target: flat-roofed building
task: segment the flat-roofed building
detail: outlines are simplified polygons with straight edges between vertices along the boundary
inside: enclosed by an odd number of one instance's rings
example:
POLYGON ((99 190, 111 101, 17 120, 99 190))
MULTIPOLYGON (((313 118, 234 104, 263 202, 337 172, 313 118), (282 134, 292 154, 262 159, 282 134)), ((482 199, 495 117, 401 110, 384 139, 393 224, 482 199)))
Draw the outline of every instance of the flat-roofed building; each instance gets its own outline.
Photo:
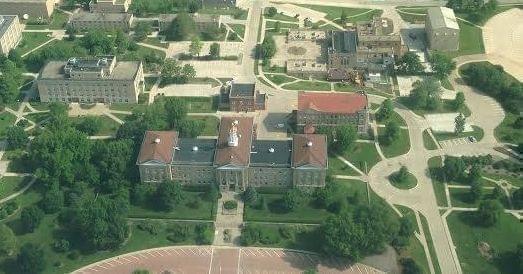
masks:
POLYGON ((62 102, 66 103, 70 102, 91 103, 137 103, 139 94, 144 91, 144 79, 143 66, 141 61, 117 61, 114 56, 104 56, 93 58, 72 58, 67 61, 50 61, 42 68, 37 79, 37 84, 41 102, 62 102))
POLYGON ((0 15, 0 54, 4 54, 6 55, 13 49, 18 45, 22 37, 22 27, 19 22, 19 19, 17 15, 0 15))
POLYGON ((25 14, 29 15, 29 20, 36 20, 41 19, 45 20, 50 18, 54 10, 55 0, 0 0, 0 14, 13 15, 19 15, 22 19, 25 14))
POLYGON ((178 133, 171 131, 162 132, 152 131, 146 131, 137 161, 142 182, 160 182, 164 180, 172 180, 188 185, 215 184, 223 191, 243 191, 247 186, 262 187, 324 187, 326 172, 328 166, 327 153, 327 143, 325 135, 296 134, 292 140, 256 140, 255 125, 252 117, 222 117, 217 140, 201 139, 178 138, 178 133))
POLYGON ((123 13, 127 12, 130 5, 132 1, 130 0, 99 0, 91 2, 90 6, 90 10, 93 12, 116 13, 123 13))
POLYGON ((425 28, 430 49, 432 50, 449 51, 455 51, 459 49, 459 41, 460 29, 453 10, 445 7, 432 7, 427 9, 427 14, 425 24, 425 28))
POLYGON ((266 107, 266 95, 259 92, 256 88, 255 83, 244 83, 234 80, 230 84, 225 86, 222 93, 221 92, 220 104, 222 108, 227 108, 232 111, 239 112, 252 112, 258 110, 264 110, 266 107))
POLYGON ((334 126, 346 124, 353 124, 357 129, 358 133, 364 134, 368 133, 369 125, 368 100, 365 93, 332 93, 300 92, 298 96, 297 124, 300 129, 306 126, 334 126))
POLYGON ((74 13, 71 17, 68 23, 71 26, 75 29, 79 30, 96 29, 106 29, 104 30, 120 29, 126 32, 130 30, 133 19, 133 15, 126 13, 99 13, 81 12, 79 13, 74 13))

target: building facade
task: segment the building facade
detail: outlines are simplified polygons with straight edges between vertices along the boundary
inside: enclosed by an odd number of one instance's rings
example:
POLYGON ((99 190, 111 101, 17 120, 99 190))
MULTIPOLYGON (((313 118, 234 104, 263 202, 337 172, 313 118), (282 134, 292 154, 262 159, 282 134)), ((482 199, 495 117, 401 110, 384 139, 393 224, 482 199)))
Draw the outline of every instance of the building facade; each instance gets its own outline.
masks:
POLYGON ((233 81, 228 85, 224 86, 221 94, 220 103, 220 108, 226 108, 236 112, 253 112, 257 110, 262 110, 266 109, 266 95, 259 92, 256 88, 255 83, 242 83, 233 81))
POLYGON ((49 19, 53 13, 54 9, 55 0, 0 0, 0 14, 13 15, 18 15, 21 19, 26 13, 31 21, 40 19, 45 20, 49 19))
POLYGON ((427 14, 425 24, 425 28, 430 50, 450 51, 455 51, 459 49, 459 41, 460 29, 453 10, 445 7, 432 7, 427 10, 427 14))
POLYGON ((92 2, 90 4, 90 11, 93 12, 114 13, 126 13, 128 10, 131 3, 131 0, 97 0, 96 3, 92 2))
POLYGON ((20 25, 18 16, 16 15, 9 16, 5 15, 0 15, 0 54, 6 55, 13 49, 18 45, 22 38, 22 26, 20 25))
POLYGON ((88 103, 138 103, 138 95, 144 91, 144 76, 142 63, 139 61, 117 61, 114 55, 94 58, 72 58, 67 61, 50 61, 42 68, 37 79, 37 85, 41 102, 62 102, 67 103, 71 102, 88 103))
POLYGON ((346 124, 353 124, 357 129, 358 133, 363 134, 368 133, 369 127, 369 113, 367 94, 347 93, 309 93, 301 92, 298 96, 297 125, 300 129, 309 126, 317 127, 320 126, 334 126, 346 124))
POLYGON ((79 30, 98 29, 113 30, 120 29, 126 32, 130 30, 133 19, 133 15, 126 13, 99 13, 82 12, 78 13, 74 13, 71 17, 68 23, 71 26, 75 29, 79 30))
POLYGON ((216 140, 179 138, 177 133, 172 131, 146 131, 137 161, 142 181, 156 183, 166 180, 173 180, 188 185, 217 184, 222 191, 243 191, 247 186, 260 187, 323 187, 325 183, 326 172, 328 165, 326 135, 299 134, 293 135, 293 140, 256 140, 253 118, 247 117, 223 117, 220 124, 219 136, 216 140))

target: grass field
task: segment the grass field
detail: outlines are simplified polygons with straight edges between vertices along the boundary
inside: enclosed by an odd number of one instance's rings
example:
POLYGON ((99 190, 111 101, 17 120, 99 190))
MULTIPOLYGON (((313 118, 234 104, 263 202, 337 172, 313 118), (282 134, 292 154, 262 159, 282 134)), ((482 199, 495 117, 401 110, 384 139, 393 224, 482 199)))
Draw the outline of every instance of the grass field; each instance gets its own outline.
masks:
POLYGON ((440 274, 442 273, 440 267, 433 241, 431 235, 426 217, 421 214, 420 215, 421 222, 422 224, 422 228, 425 234, 425 236, 431 259, 432 259, 433 266, 435 271, 435 273, 440 274))
POLYGON ((241 24, 229 24, 229 26, 233 29, 235 33, 243 39, 245 34, 245 25, 241 24))
POLYGON ((398 102, 404 105, 415 113, 420 116, 423 116, 427 114, 442 113, 456 112, 460 112, 467 117, 471 115, 470 111, 466 105, 464 106, 459 109, 455 109, 453 105, 453 100, 441 100, 441 103, 438 108, 437 108, 433 110, 428 110, 414 107, 411 102, 410 103, 409 97, 400 97, 399 99, 398 97, 398 102))
POLYGON ((523 237, 523 223, 520 222, 510 214, 501 214, 498 223, 491 227, 483 227, 477 225, 474 212, 454 212, 446 217, 453 242, 456 246, 463 273, 489 274, 506 273, 518 273, 517 266, 514 262, 516 260, 513 253, 517 245, 523 237), (478 246, 479 242, 486 242, 498 256, 492 260, 488 260, 479 253, 478 246))
POLYGON ((355 176, 360 175, 360 174, 340 160, 335 156, 329 156, 328 162, 329 166, 329 171, 331 175, 340 175, 355 176))
POLYGON ((281 21, 298 22, 300 20, 297 18, 285 15, 281 13, 277 13, 277 14, 271 17, 267 15, 267 10, 266 8, 264 12, 264 16, 267 20, 268 19, 278 20, 281 21))
POLYGON ((424 23, 426 16, 427 10, 428 9, 423 7, 411 8, 402 8, 398 7, 397 9, 400 16, 404 21, 411 23, 424 23), (414 14, 409 14, 409 13, 413 13, 414 14))
POLYGON ((390 145, 385 145, 382 140, 385 129, 384 127, 378 127, 378 137, 380 144, 381 149, 385 157, 389 158, 401 155, 407 153, 410 149, 410 141, 409 136, 408 129, 399 129, 399 135, 390 145))
POLYGON ((463 132, 458 134, 452 133, 433 133, 433 134, 437 141, 442 141, 451 139, 460 138, 471 136, 475 137, 477 141, 479 141, 483 138, 484 134, 484 132, 482 128, 476 126, 472 126, 473 130, 472 132, 463 132))
POLYGON ((354 85, 347 83, 335 83, 334 85, 334 89, 335 91, 346 92, 356 92, 362 89, 354 85))
POLYGON ((440 168, 442 165, 441 158, 440 156, 431 157, 428 161, 429 173, 431 177, 432 184, 436 198, 438 207, 439 206, 448 206, 446 197, 445 190, 444 182, 439 181, 436 176, 434 168, 435 169, 440 168))
POLYGON ((295 79, 284 75, 276 74, 265 74, 266 77, 275 84, 278 85, 294 81, 295 79))
MULTIPOLYGON (((409 245, 403 250, 400 250, 399 253, 401 257, 409 257, 413 258, 416 262, 422 269, 423 273, 430 273, 430 269, 429 267, 427 258, 423 247, 419 241, 415 236, 411 236, 409 245)), ((409 219, 412 224, 414 225, 415 231, 419 233, 420 229, 417 224, 414 211, 410 208, 399 205, 394 205, 405 217, 409 219)))
POLYGON ((60 30, 65 28, 65 26, 69 19, 69 15, 59 10, 55 10, 52 15, 49 24, 34 24, 30 22, 30 23, 26 25, 26 29, 30 30, 33 29, 43 29, 60 30))
POLYGON ((521 129, 517 129, 514 125, 515 121, 517 120, 518 116, 510 112, 505 112, 505 117, 502 123, 495 129, 494 133, 497 140, 503 142, 507 142, 516 144, 523 143, 523 132, 521 129))
MULTIPOLYGON (((299 26, 299 25, 294 23, 280 22, 280 28, 287 28, 291 29, 298 28, 299 26)), ((266 26, 265 24, 266 29, 269 28, 275 28, 276 26, 276 21, 266 21, 266 26)))
POLYGON ((286 84, 281 87, 281 88, 291 90, 303 90, 324 91, 330 91, 330 83, 321 82, 313 81, 300 81, 290 84, 286 84))
POLYGON ((264 239, 271 239, 273 243, 264 243, 258 242, 250 246, 285 248, 318 252, 322 244, 320 240, 321 239, 316 226, 308 226, 288 224, 289 225, 273 224, 265 224, 247 223, 246 226, 254 226, 258 228, 262 231, 264 239), (286 230, 286 232, 291 234, 287 235, 281 232, 286 230))
POLYGON ((521 177, 517 177, 509 175, 496 174, 492 173, 487 173, 483 176, 496 180, 505 180, 517 187, 523 187, 523 180, 521 177))
POLYGON ((298 6, 304 7, 310 9, 325 13, 327 15, 324 17, 332 21, 333 20, 340 18, 341 14, 345 11, 346 16, 349 17, 361 14, 367 12, 371 11, 370 9, 360 8, 348 8, 336 6, 310 5, 302 4, 298 4, 298 6))
MULTIPOLYGON (((116 135, 116 132, 120 126, 120 124, 112 119, 104 115, 102 116, 95 116, 99 118, 101 122, 101 126, 99 130, 95 135, 101 135, 99 136, 108 135, 112 135, 112 136, 116 135)), ((73 123, 74 124, 78 125, 79 124, 84 120, 86 116, 82 116, 80 117, 70 117, 70 118, 73 123)))
POLYGON ((423 132, 422 136, 423 138, 424 147, 429 150, 434 150, 439 148, 433 139, 429 134, 428 130, 426 128, 423 132))
MULTIPOLYGON (((474 201, 470 193, 470 189, 460 188, 449 188, 449 190, 452 206, 457 207, 475 208, 479 206, 480 200, 474 201)), ((488 199, 492 198, 492 190, 483 189, 483 199, 488 199)), ((508 202, 506 197, 500 201, 505 208, 510 208, 508 202)))
POLYGON ((381 160, 379 155, 374 144, 374 143, 357 142, 347 151, 344 152, 342 156, 364 172, 366 171, 365 166, 367 167, 367 171, 369 170, 381 160))
POLYGON ((388 119, 380 120, 378 121, 379 123, 384 125, 392 121, 396 122, 399 126, 405 126, 407 125, 405 121, 398 113, 394 111, 390 116, 388 119))
POLYGON ((0 113, 0 136, 4 136, 5 132, 8 127, 13 125, 16 120, 16 117, 10 113, 3 111, 5 112, 0 113))
POLYGON ((141 42, 143 43, 159 47, 163 48, 167 48, 169 47, 169 43, 165 42, 163 42, 159 39, 156 37, 147 37, 146 39, 141 42))
POLYGON ((410 189, 416 186, 417 184, 417 180, 415 176, 410 173, 408 175, 406 180, 402 181, 396 179, 395 177, 396 173, 394 173, 389 176, 389 180, 392 185, 397 188, 407 190, 405 189, 410 189))
POLYGON ((459 45, 459 50, 454 52, 445 52, 444 54, 452 58, 459 56, 465 55, 480 54, 485 52, 483 41, 482 30, 479 28, 468 23, 458 20, 459 28, 460 26, 459 45))
POLYGON ((189 114, 190 113, 212 113, 216 112, 218 106, 217 105, 217 97, 205 97, 201 96, 203 97, 176 97, 179 99, 186 102, 189 114))
MULTIPOLYGON (((320 223, 332 214, 325 209, 315 207, 311 197, 306 197, 302 203, 296 208, 289 212, 282 209, 280 204, 284 195, 283 193, 263 193, 259 191, 260 195, 264 195, 263 196, 267 205, 267 209, 257 209, 249 206, 245 206, 244 211, 244 221, 251 221, 276 222, 299 223, 320 223)), ((354 180, 335 180, 334 183, 338 185, 338 191, 336 192, 336 196, 343 199, 354 196, 356 192, 359 197, 367 197, 367 187, 365 182, 354 180)))
POLYGON ((194 120, 203 121, 204 125, 204 128, 201 134, 203 136, 217 136, 218 134, 219 119, 217 117, 213 116, 189 116, 188 119, 190 120, 194 120))
POLYGON ((5 198, 21 189, 26 185, 28 181, 25 178, 21 177, 9 176, 5 176, 0 179, 0 199, 1 199, 5 198))
POLYGON ((20 43, 16 48, 19 52, 22 55, 51 39, 52 38, 47 36, 49 35, 50 37, 51 32, 23 32, 22 35, 22 39, 20 43))

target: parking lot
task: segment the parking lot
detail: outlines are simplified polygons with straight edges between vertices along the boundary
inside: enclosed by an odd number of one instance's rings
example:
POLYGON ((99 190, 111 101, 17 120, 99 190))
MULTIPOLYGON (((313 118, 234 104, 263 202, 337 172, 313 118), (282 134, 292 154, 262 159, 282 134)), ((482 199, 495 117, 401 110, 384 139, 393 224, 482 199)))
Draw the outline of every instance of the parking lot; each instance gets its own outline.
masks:
POLYGON ((313 268, 320 273, 345 273, 349 274, 376 273, 385 273, 371 267, 359 263, 350 265, 348 261, 334 258, 324 259, 315 254, 281 249, 265 248, 237 248, 207 247, 189 247, 169 247, 146 250, 126 254, 95 263, 72 273, 79 274, 96 273, 101 274, 105 273, 116 274, 123 273, 128 274, 137 269, 146 269, 153 273, 163 273, 168 270, 172 273, 250 273, 301 273, 305 270, 313 268))
POLYGON ((469 137, 462 137, 464 138, 459 138, 442 141, 439 141, 439 145, 440 144, 442 148, 446 148, 454 146, 463 145, 473 143, 467 138, 469 137))

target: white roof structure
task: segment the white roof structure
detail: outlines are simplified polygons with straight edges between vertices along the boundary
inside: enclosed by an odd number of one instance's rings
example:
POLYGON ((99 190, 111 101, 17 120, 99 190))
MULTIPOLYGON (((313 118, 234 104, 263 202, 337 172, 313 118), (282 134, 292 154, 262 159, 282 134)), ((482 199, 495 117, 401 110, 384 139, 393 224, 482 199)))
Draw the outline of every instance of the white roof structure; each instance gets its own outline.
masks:
POLYGON ((459 30, 459 26, 453 10, 449 8, 443 7, 432 7, 428 9, 428 17, 430 21, 431 26, 433 29, 442 28, 456 29, 459 30))

